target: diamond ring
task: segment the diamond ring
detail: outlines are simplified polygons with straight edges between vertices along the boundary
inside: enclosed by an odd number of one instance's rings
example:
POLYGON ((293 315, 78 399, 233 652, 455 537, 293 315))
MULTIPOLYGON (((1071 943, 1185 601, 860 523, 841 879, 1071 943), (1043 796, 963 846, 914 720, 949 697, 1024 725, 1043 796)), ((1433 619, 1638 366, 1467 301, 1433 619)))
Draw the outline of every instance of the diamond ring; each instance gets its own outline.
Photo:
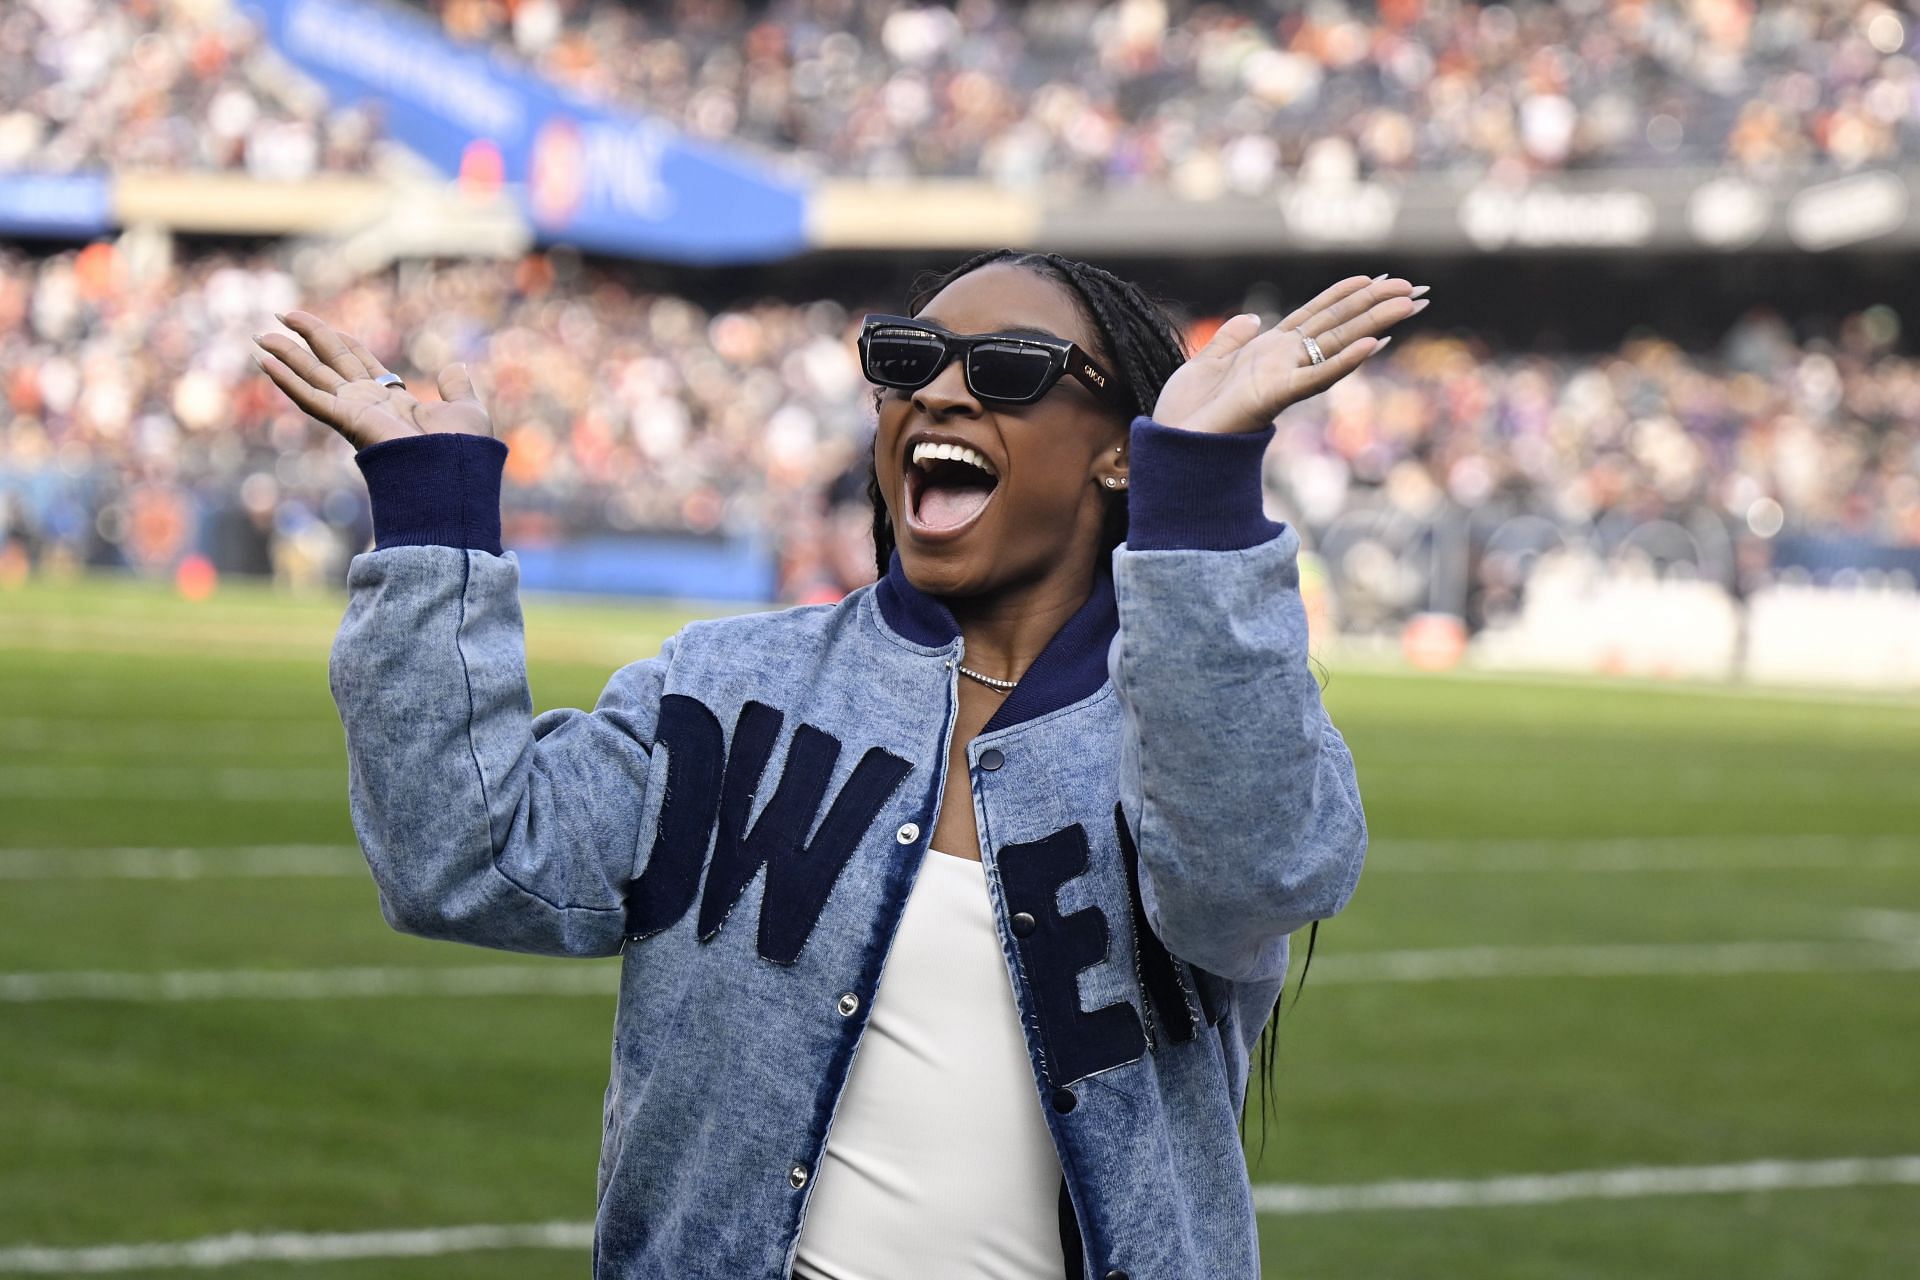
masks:
POLYGON ((1310 359, 1311 364, 1316 366, 1325 363, 1326 358, 1315 338, 1311 336, 1303 335, 1302 340, 1310 359))

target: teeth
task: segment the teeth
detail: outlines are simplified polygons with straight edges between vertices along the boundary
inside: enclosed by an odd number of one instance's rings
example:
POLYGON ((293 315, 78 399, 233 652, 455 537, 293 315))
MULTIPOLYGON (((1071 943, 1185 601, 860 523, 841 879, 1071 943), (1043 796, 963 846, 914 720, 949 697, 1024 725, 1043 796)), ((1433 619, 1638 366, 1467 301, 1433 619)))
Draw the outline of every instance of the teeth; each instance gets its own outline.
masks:
POLYGON ((914 445, 911 455, 911 464, 924 468, 932 462, 946 460, 962 462, 977 467, 991 476, 998 475, 982 454, 967 446, 957 444, 922 441, 914 445))

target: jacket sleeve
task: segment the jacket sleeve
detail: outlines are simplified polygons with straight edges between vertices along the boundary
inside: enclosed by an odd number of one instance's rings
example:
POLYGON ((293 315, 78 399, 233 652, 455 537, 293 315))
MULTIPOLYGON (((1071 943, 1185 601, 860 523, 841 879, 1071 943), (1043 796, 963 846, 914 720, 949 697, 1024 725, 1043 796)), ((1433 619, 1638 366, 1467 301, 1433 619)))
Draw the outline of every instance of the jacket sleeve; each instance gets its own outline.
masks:
POLYGON ((1299 589, 1297 533, 1263 517, 1259 462, 1273 431, 1225 437, 1182 431, 1140 418, 1132 426, 1129 538, 1113 555, 1119 626, 1109 665, 1125 716, 1121 774, 1122 807, 1138 846, 1142 897, 1149 921, 1171 952, 1220 976, 1249 981, 1284 976, 1290 932, 1342 909, 1357 883, 1368 838, 1351 755, 1323 708, 1308 658, 1305 615, 1299 589))
POLYGON ((498 479, 505 449, 483 438, 439 436, 376 445, 359 456, 374 500, 376 548, 354 558, 349 571, 350 601, 330 657, 330 685, 347 734, 351 815, 389 922, 404 932, 519 951, 573 955, 614 955, 624 941, 624 894, 633 877, 659 701, 671 650, 617 671, 591 713, 565 709, 532 716, 514 555, 498 553, 498 479), (423 494, 397 497, 395 469, 404 469, 423 494))

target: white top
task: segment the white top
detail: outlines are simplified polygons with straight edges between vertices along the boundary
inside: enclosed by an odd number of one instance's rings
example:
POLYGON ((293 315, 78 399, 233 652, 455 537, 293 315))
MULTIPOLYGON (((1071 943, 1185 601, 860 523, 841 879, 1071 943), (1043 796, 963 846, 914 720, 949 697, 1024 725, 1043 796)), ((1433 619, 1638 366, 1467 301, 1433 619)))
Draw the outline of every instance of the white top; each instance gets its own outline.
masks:
POLYGON ((980 862, 928 850, 907 902, 815 1176, 791 1275, 796 1280, 1058 1280, 1065 1270, 1057 1210, 1061 1171, 1043 1116, 980 862))

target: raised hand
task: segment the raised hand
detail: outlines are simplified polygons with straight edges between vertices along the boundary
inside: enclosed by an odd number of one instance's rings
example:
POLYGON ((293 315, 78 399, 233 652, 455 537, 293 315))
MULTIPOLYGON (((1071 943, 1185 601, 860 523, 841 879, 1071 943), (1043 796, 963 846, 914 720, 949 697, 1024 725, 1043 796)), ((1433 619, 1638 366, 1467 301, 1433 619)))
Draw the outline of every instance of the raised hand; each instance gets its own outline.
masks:
POLYGON ((1353 277, 1335 284, 1263 333, 1257 315, 1240 314, 1225 322, 1206 345, 1170 376, 1158 398, 1152 418, 1163 425, 1201 432, 1230 433, 1260 430, 1290 405, 1316 394, 1343 378, 1391 340, 1380 336, 1390 327, 1429 306, 1425 285, 1417 289, 1406 279, 1353 277), (1325 362, 1314 365, 1304 339, 1315 338, 1325 362))
POLYGON ((476 395, 467 365, 449 365, 436 377, 441 400, 421 402, 402 385, 384 385, 376 381, 388 372, 355 337, 336 330, 308 312, 293 311, 277 318, 305 339, 306 345, 282 334, 262 335, 255 340, 260 350, 254 358, 269 378, 299 407, 340 434, 357 449, 411 435, 441 432, 493 435, 492 421, 476 395))

